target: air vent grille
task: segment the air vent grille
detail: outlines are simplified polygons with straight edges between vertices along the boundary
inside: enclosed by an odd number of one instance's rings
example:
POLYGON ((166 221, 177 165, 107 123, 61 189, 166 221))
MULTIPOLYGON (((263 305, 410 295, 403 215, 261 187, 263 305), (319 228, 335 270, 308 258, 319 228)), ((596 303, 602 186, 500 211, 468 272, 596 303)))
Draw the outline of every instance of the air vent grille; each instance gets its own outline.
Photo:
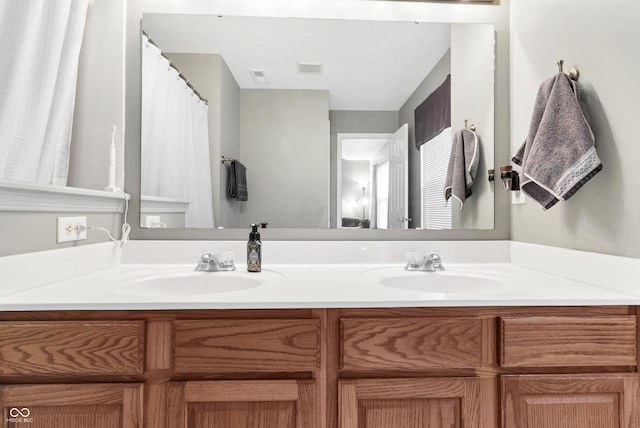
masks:
POLYGON ((300 61, 297 65, 298 73, 309 73, 318 74, 322 73, 322 64, 304 63, 300 63, 300 61))
POLYGON ((265 71, 261 69, 252 69, 251 68, 250 73, 254 82, 259 83, 266 83, 267 81, 267 75, 265 71))

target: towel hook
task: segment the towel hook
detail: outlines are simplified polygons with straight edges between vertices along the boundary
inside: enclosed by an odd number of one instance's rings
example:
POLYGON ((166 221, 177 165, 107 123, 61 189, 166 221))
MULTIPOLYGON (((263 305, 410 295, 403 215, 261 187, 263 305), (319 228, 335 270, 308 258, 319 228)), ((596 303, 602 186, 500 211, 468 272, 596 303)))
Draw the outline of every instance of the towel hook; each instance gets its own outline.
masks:
POLYGON ((465 125, 465 129, 468 129, 475 132, 476 130, 476 126, 474 124, 468 125, 468 119, 465 119, 464 121, 465 125))
MULTIPOLYGON (((577 81, 579 78, 580 74, 579 70, 575 68, 571 68, 567 74, 571 80, 577 81)), ((557 63, 559 70, 560 73, 564 72, 563 71, 564 60, 560 59, 557 63)))

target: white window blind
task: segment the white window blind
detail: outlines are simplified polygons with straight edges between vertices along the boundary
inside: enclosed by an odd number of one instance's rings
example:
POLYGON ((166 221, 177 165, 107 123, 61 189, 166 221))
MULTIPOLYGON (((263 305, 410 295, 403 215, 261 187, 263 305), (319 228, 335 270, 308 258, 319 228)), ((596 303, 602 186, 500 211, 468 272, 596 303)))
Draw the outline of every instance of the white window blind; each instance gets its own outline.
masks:
POLYGON ((452 211, 451 204, 447 204, 444 197, 444 189, 452 142, 452 134, 451 127, 445 129, 438 135, 420 146, 421 164, 422 221, 420 226, 423 228, 440 230, 452 228, 452 211))

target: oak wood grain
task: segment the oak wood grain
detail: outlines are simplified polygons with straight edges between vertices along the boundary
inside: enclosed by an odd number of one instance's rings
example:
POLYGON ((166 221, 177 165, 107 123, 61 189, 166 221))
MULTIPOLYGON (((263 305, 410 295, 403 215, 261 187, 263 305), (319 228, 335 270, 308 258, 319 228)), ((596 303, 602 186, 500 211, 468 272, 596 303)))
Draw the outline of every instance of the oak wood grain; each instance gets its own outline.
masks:
POLYGON ((480 428, 480 387, 478 378, 425 378, 421 379, 363 379, 343 381, 339 382, 340 411, 339 428, 381 428, 386 424, 395 428, 414 427, 430 427, 453 426, 473 428, 480 428))
POLYGON ((68 376, 109 374, 114 375, 134 375, 143 373, 144 341, 144 322, 94 321, 65 321, 19 322, 0 322, 0 360, 4 362, 0 366, 0 376, 11 375, 61 375, 68 376))
POLYGON ((142 384, 55 384, 53 385, 6 385, 0 386, 0 404, 3 410, 3 426, 9 415, 10 408, 27 408, 32 419, 29 423, 17 423, 8 425, 53 428, 78 428, 82 427, 111 428, 142 428, 142 384))
POLYGON ((320 322, 315 318, 305 320, 218 320, 174 321, 174 372, 179 373, 272 372, 316 371, 320 365, 320 322))
POLYGON ((172 357, 172 329, 173 325, 171 321, 165 320, 152 320, 147 322, 146 339, 147 352, 146 357, 146 370, 166 370, 171 369, 172 357))
POLYGON ((173 428, 195 428, 215 426, 239 428, 252 428, 257 427, 272 428, 319 428, 315 419, 316 412, 314 408, 317 399, 313 382, 305 381, 274 381, 201 381, 171 382, 169 387, 167 420, 166 426, 173 428))
POLYGON ((502 377, 502 415, 504 428, 511 428, 537 426, 548 428, 638 428, 638 376, 634 374, 592 374, 590 375, 523 375, 502 377))
POLYGON ((559 317, 501 317, 501 366, 505 367, 602 366, 637 366, 637 329, 635 316, 584 317, 559 317))
POLYGON ((481 320, 476 318, 381 318, 367 319, 356 318, 352 319, 341 319, 342 350, 341 359, 341 370, 423 370, 431 368, 472 368, 481 366, 483 359, 483 346, 482 341, 483 325, 481 320))

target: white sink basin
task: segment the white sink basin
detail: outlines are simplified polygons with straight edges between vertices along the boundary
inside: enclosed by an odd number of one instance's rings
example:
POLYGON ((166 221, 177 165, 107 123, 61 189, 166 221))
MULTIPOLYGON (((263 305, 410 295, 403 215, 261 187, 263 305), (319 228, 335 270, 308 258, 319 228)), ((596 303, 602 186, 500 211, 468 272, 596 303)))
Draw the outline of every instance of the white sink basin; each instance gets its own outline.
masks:
POLYGON ((118 291, 122 293, 144 296, 180 296, 203 295, 232 292, 256 288, 267 282, 278 280, 283 276, 279 273, 268 271, 258 273, 234 272, 175 272, 142 277, 124 283, 118 291))
POLYGON ((509 291, 508 285, 498 279, 470 274, 463 274, 444 271, 440 272, 411 272, 411 274, 386 278, 380 280, 380 284, 387 287, 409 290, 427 292, 453 294, 482 294, 509 291))
POLYGON ((397 289, 440 295, 493 295, 513 291, 514 287, 504 279, 482 272, 448 270, 431 272, 411 272, 405 271, 399 268, 391 269, 373 269, 361 273, 361 277, 369 281, 375 281, 386 287, 397 289))

